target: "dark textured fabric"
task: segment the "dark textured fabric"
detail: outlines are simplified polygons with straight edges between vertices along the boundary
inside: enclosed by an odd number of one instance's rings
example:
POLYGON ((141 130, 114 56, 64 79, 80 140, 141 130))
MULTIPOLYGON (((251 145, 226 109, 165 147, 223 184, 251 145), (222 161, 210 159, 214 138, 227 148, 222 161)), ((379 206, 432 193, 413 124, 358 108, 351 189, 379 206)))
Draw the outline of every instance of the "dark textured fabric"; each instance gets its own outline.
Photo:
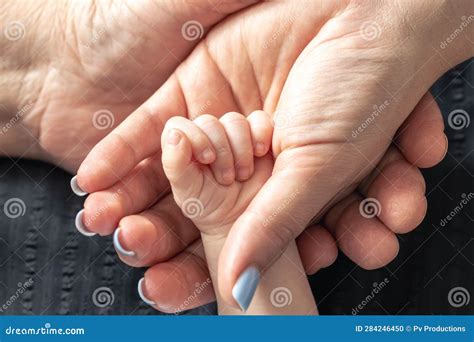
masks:
MULTIPOLYGON (((0 314, 160 314, 139 300, 135 286, 145 270, 126 267, 116 256, 111 239, 98 237, 87 238, 79 234, 74 227, 75 214, 82 208, 83 199, 74 196, 68 186, 71 175, 53 166, 41 162, 3 158, 0 162, 0 208, 4 208, 8 200, 19 197, 25 204, 25 214, 16 218, 9 218, 0 210, 0 307, 7 305, 0 314), (102 286, 112 289, 114 302, 102 309, 93 303, 92 298, 94 291, 102 286), (31 277, 34 283, 29 286, 24 285, 31 277)), ((341 253, 334 265, 309 278, 322 314, 474 314, 474 299, 465 305, 450 304, 448 293, 457 287, 464 288, 469 296, 474 294, 473 266, 474 260, 473 206, 471 202, 446 225, 441 226, 441 219, 447 216, 460 202, 463 196, 473 192, 474 159, 472 154, 474 145, 473 124, 463 130, 453 130, 446 123, 446 130, 450 144, 449 153, 439 166, 423 171, 427 181, 428 216, 416 231, 399 237, 400 249, 398 257, 385 268, 368 272, 356 266, 341 253)), ((474 67, 472 59, 449 72, 433 86, 432 91, 444 114, 445 123, 451 110, 462 109, 474 115, 474 67)), ((194 314, 215 314, 215 304, 189 311, 194 314)))

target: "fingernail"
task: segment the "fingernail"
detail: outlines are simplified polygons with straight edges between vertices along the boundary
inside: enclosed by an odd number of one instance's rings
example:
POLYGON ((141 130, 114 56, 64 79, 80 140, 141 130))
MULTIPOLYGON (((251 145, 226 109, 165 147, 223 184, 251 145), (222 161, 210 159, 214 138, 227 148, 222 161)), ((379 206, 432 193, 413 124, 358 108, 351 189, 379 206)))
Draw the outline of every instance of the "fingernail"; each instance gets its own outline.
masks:
POLYGON ((202 160, 208 162, 212 160, 214 156, 214 155, 213 151, 209 148, 208 148, 204 150, 201 156, 202 156, 202 160))
POLYGON ((116 229, 113 236, 113 243, 117 252, 125 256, 133 257, 137 254, 133 251, 130 251, 123 248, 121 244, 119 238, 119 236, 121 229, 120 227, 116 229))
POLYGON ((250 168, 246 167, 239 167, 237 171, 238 177, 240 179, 247 179, 250 175, 250 168))
POLYGON ((236 282, 232 290, 232 295, 239 305, 242 311, 245 312, 248 308, 252 300, 260 280, 260 274, 258 269, 254 266, 250 266, 244 271, 242 273, 236 282))
POLYGON ((167 139, 167 144, 173 145, 177 145, 180 141, 181 139, 181 135, 177 130, 173 129, 169 132, 167 139))
POLYGON ((149 299, 144 295, 142 286, 143 284, 144 278, 141 278, 139 281, 137 286, 139 295, 142 300, 142 301, 151 306, 155 306, 156 304, 155 302, 149 299))
POLYGON ((265 144, 261 143, 257 143, 255 147, 255 153, 259 155, 264 153, 265 151, 265 144))
POLYGON ((235 175, 234 174, 234 168, 227 168, 222 171, 222 177, 225 181, 229 181, 233 180, 235 175))
POLYGON ((78 196, 84 196, 88 194, 88 193, 81 189, 78 184, 77 179, 77 175, 76 175, 71 179, 70 184, 71 188, 74 193, 78 196))
POLYGON ((83 222, 84 209, 81 209, 76 216, 75 221, 75 225, 77 230, 83 235, 89 237, 96 235, 96 233, 92 232, 91 232, 88 230, 87 229, 83 222))

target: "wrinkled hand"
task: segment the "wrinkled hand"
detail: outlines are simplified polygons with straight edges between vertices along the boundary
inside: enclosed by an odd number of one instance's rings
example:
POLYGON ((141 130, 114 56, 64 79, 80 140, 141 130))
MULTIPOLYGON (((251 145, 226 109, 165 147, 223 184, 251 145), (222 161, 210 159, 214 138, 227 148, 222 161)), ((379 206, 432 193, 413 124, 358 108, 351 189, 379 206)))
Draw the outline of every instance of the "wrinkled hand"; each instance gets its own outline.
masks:
POLYGON ((0 68, 2 72, 0 118, 10 121, 13 112, 21 112, 21 125, 17 124, 0 136, 0 146, 6 154, 46 160, 74 173, 91 148, 158 89, 212 26, 230 14, 250 5, 254 1, 209 1, 183 2, 161 1, 120 1, 108 2, 91 0, 74 2, 43 1, 33 5, 27 1, 19 5, 8 1, 3 4, 4 16, 11 14, 12 18, 5 18, 5 32, 0 37, 0 48, 8 53, 3 56, 0 68))

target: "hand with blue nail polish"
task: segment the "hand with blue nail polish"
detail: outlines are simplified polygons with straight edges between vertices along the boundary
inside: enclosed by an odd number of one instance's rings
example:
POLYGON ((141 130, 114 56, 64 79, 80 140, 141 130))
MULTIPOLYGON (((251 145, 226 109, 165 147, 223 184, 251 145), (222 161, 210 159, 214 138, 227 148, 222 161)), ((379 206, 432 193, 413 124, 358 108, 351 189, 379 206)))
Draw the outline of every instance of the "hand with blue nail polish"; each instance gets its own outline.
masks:
MULTIPOLYGON (((242 214, 270 176, 273 168, 273 157, 268 153, 270 149, 273 127, 270 116, 260 110, 247 117, 237 113, 227 113, 219 120, 211 116, 202 116, 193 121, 182 118, 172 118, 166 123, 162 136, 163 153, 162 158, 164 172, 169 180, 174 198, 184 215, 190 218, 200 230, 207 262, 213 282, 217 283, 219 271, 217 265, 220 252, 230 229, 238 217, 242 214), (228 178, 224 177, 228 164, 237 168, 244 158, 247 166, 251 158, 251 166, 245 180, 240 180, 233 176, 228 178), (199 145, 204 141, 211 146, 216 155, 205 162, 200 159, 202 149, 199 145)), ((239 280, 233 291, 235 303, 242 310, 237 310, 223 302, 217 294, 219 314, 240 314, 244 312, 251 314, 317 314, 316 306, 294 241, 280 258, 266 273, 261 280, 258 268, 249 267, 239 280), (292 298, 286 305, 280 305, 276 302, 281 294, 274 293, 282 290, 292 298)))
MULTIPOLYGON (((394 258, 398 250, 396 235, 414 229, 425 213, 424 180, 417 167, 433 166, 442 159, 447 147, 439 109, 429 93, 419 100, 429 84, 407 86, 399 106, 393 103, 387 108, 383 98, 379 103, 376 95, 384 95, 381 87, 388 79, 375 79, 377 75, 399 77, 393 70, 393 52, 400 52, 401 45, 389 45, 385 35, 366 43, 369 48, 373 44, 388 43, 378 48, 356 49, 357 53, 346 53, 346 43, 362 43, 359 30, 366 15, 384 12, 380 4, 343 1, 280 1, 262 3, 229 17, 210 31, 162 86, 128 118, 92 150, 78 172, 79 185, 91 193, 86 202, 84 215, 87 228, 104 235, 111 234, 117 226, 121 227, 117 238, 124 250, 135 253, 133 260, 119 251, 123 261, 135 266, 151 266, 143 283, 145 291, 154 302, 170 297, 160 284, 169 278, 168 293, 175 295, 184 279, 163 270, 176 266, 176 257, 180 257, 180 273, 194 276, 173 304, 184 301, 194 289, 194 284, 208 278, 200 255, 188 259, 190 246, 198 239, 199 232, 179 212, 167 190, 167 183, 161 168, 161 145, 158 140, 166 121, 177 114, 193 119, 205 113, 218 116, 230 111, 248 113, 262 107, 276 118, 275 155, 279 158, 273 179, 279 179, 261 190, 272 188, 257 200, 259 210, 252 210, 233 232, 221 267, 219 286, 226 286, 222 292, 230 303, 249 293, 258 277, 296 236, 302 260, 309 274, 333 263, 337 256, 337 246, 352 260, 363 268, 372 269, 384 266, 394 258), (370 165, 360 174, 353 157, 370 151, 369 145, 380 153, 390 142, 372 131, 384 120, 395 118, 394 107, 404 115, 412 113, 385 154, 377 154, 361 161, 370 165), (394 211, 386 210, 369 222, 359 214, 358 207, 364 196, 380 200, 383 208, 396 203, 405 209, 394 211), (335 148, 344 145, 342 139, 353 136, 357 138, 352 146, 360 148, 336 157, 335 148), (375 115, 378 121, 362 133, 352 130, 365 123, 368 114, 375 115), (312 138, 312 148, 304 149, 306 138, 312 138), (331 167, 319 172, 317 166, 325 163, 331 167), (99 210, 103 202, 108 204, 106 210, 99 210)), ((232 169, 214 175, 219 184, 248 177, 253 173, 251 165, 232 169)), ((200 162, 212 164, 217 151, 203 149, 196 156, 200 162)), ((406 75, 386 83, 398 83, 406 75)), ((407 71, 405 65, 399 65, 399 71, 407 71)))

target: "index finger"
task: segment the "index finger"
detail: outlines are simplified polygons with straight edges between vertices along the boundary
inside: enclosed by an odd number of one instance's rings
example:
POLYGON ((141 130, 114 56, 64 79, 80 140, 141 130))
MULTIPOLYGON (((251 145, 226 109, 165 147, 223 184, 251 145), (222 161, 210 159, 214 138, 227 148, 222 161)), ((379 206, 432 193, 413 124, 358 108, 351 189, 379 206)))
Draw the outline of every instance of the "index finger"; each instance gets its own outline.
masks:
POLYGON ((161 147, 161 134, 167 120, 176 113, 185 113, 185 102, 179 84, 173 76, 154 94, 143 104, 91 150, 79 168, 77 175, 77 182, 80 189, 89 193, 105 189, 111 186, 121 179, 137 165, 142 160, 160 151, 161 147))

